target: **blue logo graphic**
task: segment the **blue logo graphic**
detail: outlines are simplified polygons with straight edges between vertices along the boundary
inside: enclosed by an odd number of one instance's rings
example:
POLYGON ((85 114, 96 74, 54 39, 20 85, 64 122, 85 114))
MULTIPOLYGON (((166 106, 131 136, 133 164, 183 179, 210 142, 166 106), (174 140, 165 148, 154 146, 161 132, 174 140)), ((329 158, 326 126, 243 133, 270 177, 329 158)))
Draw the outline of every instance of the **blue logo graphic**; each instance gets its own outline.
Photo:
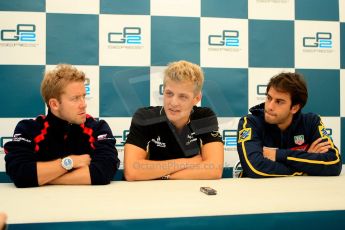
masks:
POLYGON ((221 35, 209 35, 208 40, 208 45, 213 46, 218 46, 235 47, 239 47, 239 31, 235 30, 223 30, 221 35))
POLYGON ((237 130, 223 130, 223 140, 226 148, 227 147, 236 147, 237 145, 237 140, 236 142, 237 134, 237 130))
POLYGON ((36 32, 36 26, 33 24, 17 24, 16 29, 12 30, 11 29, 7 29, 1 30, 0 36, 1 41, 11 41, 30 42, 35 42, 36 40, 36 35, 35 30, 36 32))
POLYGON ((332 135, 333 130, 330 128, 323 128, 321 131, 323 135, 331 137, 332 135))
POLYGON ((326 132, 323 134, 329 137, 330 137, 330 138, 333 142, 333 136, 332 138, 333 130, 330 128, 325 128, 324 131, 326 132))
POLYGON ((108 42, 111 43, 116 44, 120 44, 135 45, 142 44, 142 40, 141 29, 140 27, 124 27, 122 32, 112 32, 108 33, 108 42))
POLYGON ((125 144, 129 130, 123 130, 122 135, 115 135, 114 137, 116 140, 116 145, 114 146, 119 147, 123 147, 125 144))
POLYGON ((257 85, 257 95, 264 96, 266 96, 266 91, 267 85, 257 85))
POLYGON ((332 33, 326 32, 317 32, 315 37, 303 37, 303 47, 312 48, 332 48, 332 33))
POLYGON ((164 91, 164 86, 165 85, 161 84, 159 86, 159 95, 163 95, 164 91))
POLYGON ((86 96, 89 96, 91 94, 90 79, 89 78, 85 78, 85 82, 84 86, 85 84, 86 96))
POLYGON ((14 138, 11 136, 6 136, 8 137, 4 136, 6 137, 1 137, 0 140, 0 147, 3 148, 6 142, 11 140, 14 138))

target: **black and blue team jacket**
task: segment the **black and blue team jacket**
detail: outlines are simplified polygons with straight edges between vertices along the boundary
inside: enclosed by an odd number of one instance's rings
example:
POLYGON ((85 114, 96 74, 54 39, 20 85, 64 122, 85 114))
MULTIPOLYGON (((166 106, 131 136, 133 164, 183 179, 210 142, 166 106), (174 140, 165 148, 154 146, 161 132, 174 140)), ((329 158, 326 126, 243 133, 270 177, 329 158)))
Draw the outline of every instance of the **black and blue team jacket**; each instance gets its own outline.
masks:
POLYGON ((222 138, 218 131, 218 124, 217 117, 211 109, 204 107, 200 107, 194 106, 190 116, 190 121, 179 133, 166 116, 162 106, 152 106, 138 109, 133 116, 129 133, 127 137, 126 144, 132 144, 139 147, 148 152, 148 159, 153 160, 164 160, 191 157, 201 152, 201 146, 211 142, 222 142, 222 138))
POLYGON ((41 161, 49 161, 65 157, 69 155, 80 155, 88 153, 91 157, 91 162, 89 167, 91 180, 91 184, 108 184, 114 176, 119 164, 118 154, 115 145, 115 141, 110 128, 104 120, 98 121, 88 115, 85 123, 80 125, 70 124, 66 121, 60 119, 55 116, 49 111, 47 116, 40 116, 35 119, 20 120, 15 129, 12 141, 7 142, 4 147, 5 150, 6 172, 17 187, 33 187, 38 186, 36 162, 41 161))
POLYGON ((260 104, 250 109, 251 114, 241 118, 238 127, 239 133, 237 139, 237 148, 243 171, 242 177, 260 178, 265 177, 288 176, 301 175, 305 174, 319 176, 335 176, 340 174, 342 166, 341 156, 337 148, 328 134, 319 116, 313 113, 304 114, 300 112, 294 116, 292 124, 283 132, 275 125, 266 123, 264 119, 264 104, 260 104), (322 138, 331 142, 331 147, 327 153, 307 153, 308 149, 313 142, 318 138, 322 138), (263 156, 263 147, 275 148, 277 149, 275 162, 268 159, 263 156))

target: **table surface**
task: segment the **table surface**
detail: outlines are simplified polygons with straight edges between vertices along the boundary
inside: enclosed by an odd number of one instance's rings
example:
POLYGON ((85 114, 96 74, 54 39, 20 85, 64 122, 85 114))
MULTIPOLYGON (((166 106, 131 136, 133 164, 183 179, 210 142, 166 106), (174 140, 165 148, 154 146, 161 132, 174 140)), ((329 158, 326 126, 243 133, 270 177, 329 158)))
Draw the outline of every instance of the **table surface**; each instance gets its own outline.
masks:
POLYGON ((5 211, 8 216, 8 223, 38 223, 84 221, 115 220, 123 220, 179 217, 214 216, 252 214, 319 211, 340 210, 345 210, 345 173, 338 177, 296 177, 260 179, 238 178, 215 180, 161 180, 137 182, 115 181, 109 185, 101 186, 63 186, 59 185, 20 189, 9 183, 0 184, 0 211, 5 211), (207 195, 200 192, 200 186, 210 186, 218 191, 217 195, 207 195))

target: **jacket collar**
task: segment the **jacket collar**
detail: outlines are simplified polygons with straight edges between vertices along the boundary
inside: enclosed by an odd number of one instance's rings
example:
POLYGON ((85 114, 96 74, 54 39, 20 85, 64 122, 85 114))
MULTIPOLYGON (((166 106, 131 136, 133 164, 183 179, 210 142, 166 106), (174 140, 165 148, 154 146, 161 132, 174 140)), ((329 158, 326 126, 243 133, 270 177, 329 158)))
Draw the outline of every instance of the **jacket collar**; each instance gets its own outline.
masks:
POLYGON ((49 123, 52 126, 57 127, 61 127, 61 128, 65 127, 70 126, 69 122, 65 121, 66 120, 61 119, 56 116, 49 110, 48 109, 48 113, 46 119, 49 123))

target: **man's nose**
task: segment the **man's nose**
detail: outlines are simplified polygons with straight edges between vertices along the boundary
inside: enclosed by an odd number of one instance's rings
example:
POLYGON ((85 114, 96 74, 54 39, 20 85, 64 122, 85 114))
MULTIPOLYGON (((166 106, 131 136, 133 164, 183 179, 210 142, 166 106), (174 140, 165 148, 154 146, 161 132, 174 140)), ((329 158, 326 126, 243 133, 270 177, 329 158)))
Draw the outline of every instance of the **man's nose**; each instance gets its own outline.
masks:
POLYGON ((171 105, 176 106, 180 103, 179 102, 177 96, 173 96, 171 99, 171 105))
POLYGON ((82 108, 86 108, 87 107, 86 98, 84 97, 81 98, 80 107, 82 108))

